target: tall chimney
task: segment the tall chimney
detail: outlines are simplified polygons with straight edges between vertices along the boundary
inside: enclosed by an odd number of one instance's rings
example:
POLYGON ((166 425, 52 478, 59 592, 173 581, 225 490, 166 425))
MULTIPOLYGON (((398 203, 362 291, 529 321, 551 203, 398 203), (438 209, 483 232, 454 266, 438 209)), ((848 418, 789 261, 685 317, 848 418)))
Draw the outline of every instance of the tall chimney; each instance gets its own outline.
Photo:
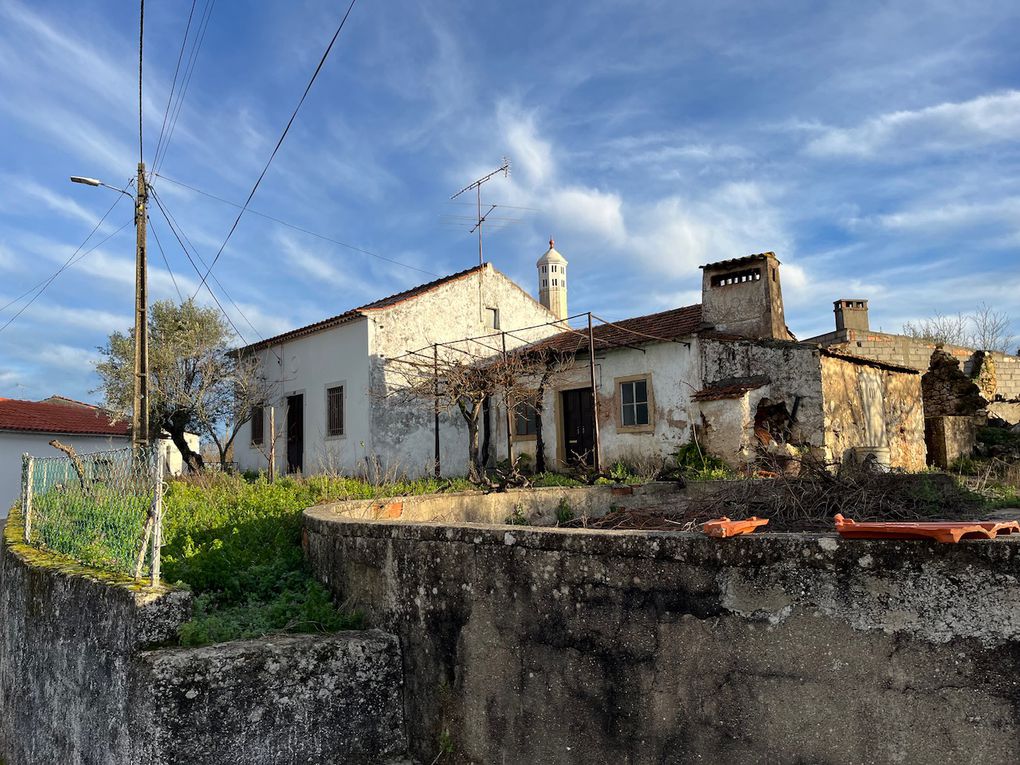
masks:
POLYGON ((568 262, 554 247, 554 239, 549 239, 549 248, 536 263, 539 281, 539 302, 551 311, 559 319, 564 319, 568 316, 567 309, 567 294, 566 269, 568 262))
POLYGON ((834 302, 835 326, 837 331, 852 330, 869 331, 868 301, 859 299, 841 299, 834 302))
POLYGON ((791 339, 786 327, 779 274, 780 263, 773 252, 767 252, 703 265, 702 308, 702 320, 719 331, 745 337, 764 339, 791 339))

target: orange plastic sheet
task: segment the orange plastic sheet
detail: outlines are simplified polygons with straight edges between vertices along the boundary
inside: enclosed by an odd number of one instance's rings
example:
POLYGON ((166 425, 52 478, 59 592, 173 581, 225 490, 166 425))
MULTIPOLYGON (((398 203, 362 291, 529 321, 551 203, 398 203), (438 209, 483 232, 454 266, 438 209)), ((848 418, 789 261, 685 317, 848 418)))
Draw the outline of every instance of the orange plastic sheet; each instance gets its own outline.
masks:
POLYGON ((837 513, 834 518, 836 530, 843 538, 860 539, 932 539, 944 543, 956 543, 966 539, 993 539, 998 536, 1020 533, 1020 524, 1016 521, 951 521, 929 522, 856 522, 837 513))
POLYGON ((725 516, 706 522, 703 526, 703 532, 710 537, 723 538, 752 533, 757 528, 768 524, 768 519, 753 517, 747 519, 734 521, 725 516))

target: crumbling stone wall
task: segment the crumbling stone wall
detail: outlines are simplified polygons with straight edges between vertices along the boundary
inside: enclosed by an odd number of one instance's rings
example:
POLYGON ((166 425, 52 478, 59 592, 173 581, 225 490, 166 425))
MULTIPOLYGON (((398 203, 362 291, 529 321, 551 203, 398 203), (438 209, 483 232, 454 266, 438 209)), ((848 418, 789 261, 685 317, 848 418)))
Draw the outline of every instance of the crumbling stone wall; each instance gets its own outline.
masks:
POLYGON ((446 762, 503 763, 851 762, 855 763, 950 762, 1014 763, 1020 760, 1020 720, 1015 682, 1020 666, 1020 545, 1010 540, 952 545, 912 542, 844 541, 833 535, 761 535, 717 541, 698 534, 564 530, 501 526, 348 522, 315 507, 305 512, 309 556, 316 575, 343 598, 353 598, 374 620, 401 636, 408 717, 413 751, 424 762, 432 762, 444 741, 453 748, 446 762))
POLYGON ((919 375, 832 357, 823 356, 820 362, 825 419, 824 434, 828 460, 842 462, 851 450, 861 447, 888 449, 890 467, 911 471, 923 470, 926 464, 924 417, 921 394, 921 380, 919 375))
POLYGON ((955 358, 944 350, 936 349, 931 355, 928 368, 922 377, 922 392, 924 403, 925 415, 929 417, 946 416, 973 416, 985 411, 987 402, 978 386, 973 379, 962 371, 955 358))
POLYGON ((377 631, 283 637, 227 643, 201 648, 152 649, 174 638, 179 625, 190 617, 190 594, 178 589, 141 587, 131 580, 106 577, 20 543, 20 517, 9 520, 0 549, 0 760, 8 765, 64 764, 71 765, 127 765, 141 762, 189 765, 275 765, 285 763, 382 763, 406 750, 400 694, 401 653, 394 637, 377 631))

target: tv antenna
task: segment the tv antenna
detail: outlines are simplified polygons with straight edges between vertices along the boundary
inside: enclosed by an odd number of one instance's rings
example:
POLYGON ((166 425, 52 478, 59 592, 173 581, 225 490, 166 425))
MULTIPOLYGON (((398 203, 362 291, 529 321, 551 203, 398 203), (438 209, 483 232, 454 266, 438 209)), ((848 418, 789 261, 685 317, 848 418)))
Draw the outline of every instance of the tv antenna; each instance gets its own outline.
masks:
POLYGON ((510 167, 510 160, 504 156, 501 167, 474 181, 453 195, 450 199, 453 200, 472 189, 476 190, 476 206, 477 214, 475 223, 470 232, 478 232, 478 250, 479 266, 483 265, 482 228, 488 216, 497 206, 493 205, 482 215, 480 192, 482 184, 503 172, 505 178, 509 177, 510 167))

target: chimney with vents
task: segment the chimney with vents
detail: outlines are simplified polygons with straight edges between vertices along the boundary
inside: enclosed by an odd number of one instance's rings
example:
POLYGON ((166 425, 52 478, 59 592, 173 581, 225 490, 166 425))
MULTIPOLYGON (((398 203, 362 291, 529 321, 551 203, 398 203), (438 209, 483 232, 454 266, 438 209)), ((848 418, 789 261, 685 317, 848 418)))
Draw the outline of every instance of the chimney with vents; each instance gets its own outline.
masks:
POLYGON ((869 330, 868 307, 868 301, 857 299, 839 299, 834 302, 835 326, 837 332, 845 330, 859 330, 865 332, 869 330))
POLYGON ((779 274, 780 263, 772 251, 703 265, 702 310, 703 321, 721 332, 750 338, 787 340, 792 339, 786 327, 779 274))

